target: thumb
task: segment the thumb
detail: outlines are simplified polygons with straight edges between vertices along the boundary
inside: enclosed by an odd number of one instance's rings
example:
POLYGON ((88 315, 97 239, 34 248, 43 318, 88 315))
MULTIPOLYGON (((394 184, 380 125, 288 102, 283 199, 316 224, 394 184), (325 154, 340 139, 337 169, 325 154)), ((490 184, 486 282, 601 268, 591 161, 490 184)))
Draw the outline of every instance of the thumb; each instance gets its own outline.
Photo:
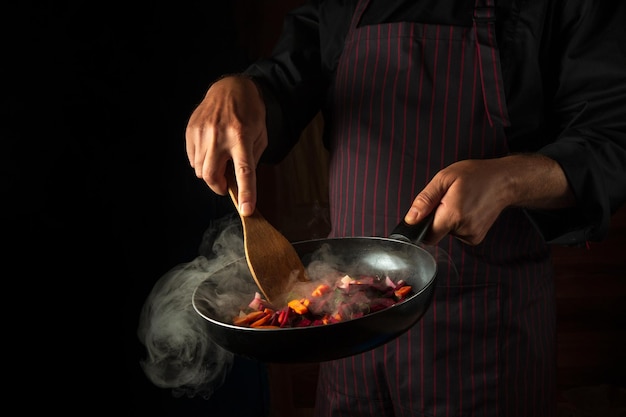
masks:
POLYGON ((444 190, 439 187, 431 180, 426 186, 415 198, 411 206, 405 216, 404 221, 408 224, 412 225, 417 223, 426 217, 430 213, 437 208, 444 194, 444 190))

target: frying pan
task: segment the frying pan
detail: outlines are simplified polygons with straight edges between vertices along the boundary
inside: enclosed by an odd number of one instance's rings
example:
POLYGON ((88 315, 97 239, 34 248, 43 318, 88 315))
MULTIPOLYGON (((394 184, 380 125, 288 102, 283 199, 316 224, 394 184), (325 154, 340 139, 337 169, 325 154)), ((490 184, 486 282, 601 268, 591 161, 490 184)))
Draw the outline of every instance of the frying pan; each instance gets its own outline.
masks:
MULTIPOLYGON (((224 315, 215 299, 225 295, 216 295, 214 278, 205 280, 195 290, 192 297, 193 306, 197 313, 205 319, 211 339, 221 347, 236 354, 268 363, 298 363, 327 361, 362 353, 388 342, 405 332, 421 318, 431 303, 437 275, 437 264, 435 258, 419 243, 432 221, 432 214, 418 225, 410 226, 402 221, 388 237, 353 237, 318 239, 292 243, 305 267, 321 260, 332 263, 332 267, 354 276, 365 275, 387 275, 395 281, 401 279, 411 285, 414 292, 412 296, 390 307, 350 320, 326 325, 288 328, 252 328, 232 325, 232 315, 224 315), (333 258, 326 258, 329 253, 333 258)), ((245 257, 226 265, 219 273, 224 275, 223 280, 246 269, 245 257)), ((254 296, 249 293, 248 299, 240 302, 244 307, 254 296)))

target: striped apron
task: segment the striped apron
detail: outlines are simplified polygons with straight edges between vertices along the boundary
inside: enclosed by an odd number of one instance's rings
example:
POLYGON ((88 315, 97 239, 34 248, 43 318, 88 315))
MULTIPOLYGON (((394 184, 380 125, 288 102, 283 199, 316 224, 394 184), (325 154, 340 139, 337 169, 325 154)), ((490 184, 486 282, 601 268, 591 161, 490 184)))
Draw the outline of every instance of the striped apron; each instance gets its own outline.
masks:
MULTIPOLYGON (((438 247, 450 256, 451 262, 440 271, 432 305, 419 322, 402 336, 376 349, 345 359, 321 363, 314 416, 497 416, 550 417, 555 415, 555 320, 553 279, 548 247, 520 209, 507 209, 502 213, 481 244, 471 247, 452 237, 443 238, 438 247)), ((472 27, 401 22, 357 27, 368 0, 358 1, 335 77, 330 124, 330 205, 332 224, 331 236, 387 236, 404 215, 417 194, 438 170, 458 160, 499 157, 508 153, 504 128, 509 125, 493 25, 493 0, 477 0, 472 27)))

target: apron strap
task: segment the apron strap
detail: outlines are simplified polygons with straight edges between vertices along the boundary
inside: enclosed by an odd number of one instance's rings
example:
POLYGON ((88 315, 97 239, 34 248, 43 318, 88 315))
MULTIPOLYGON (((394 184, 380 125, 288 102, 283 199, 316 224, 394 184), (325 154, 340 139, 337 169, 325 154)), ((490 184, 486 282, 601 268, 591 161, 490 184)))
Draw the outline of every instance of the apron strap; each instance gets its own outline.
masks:
POLYGON ((485 108, 488 119, 491 126, 510 126, 510 123, 504 93, 504 88, 501 75, 501 71, 499 55, 495 35, 495 18, 496 20, 494 0, 476 0, 473 22, 479 65, 481 84, 485 108))
POLYGON ((352 17, 349 29, 349 35, 353 34, 352 33, 357 27, 365 10, 369 4, 369 0, 359 0, 356 5, 355 10, 352 17))

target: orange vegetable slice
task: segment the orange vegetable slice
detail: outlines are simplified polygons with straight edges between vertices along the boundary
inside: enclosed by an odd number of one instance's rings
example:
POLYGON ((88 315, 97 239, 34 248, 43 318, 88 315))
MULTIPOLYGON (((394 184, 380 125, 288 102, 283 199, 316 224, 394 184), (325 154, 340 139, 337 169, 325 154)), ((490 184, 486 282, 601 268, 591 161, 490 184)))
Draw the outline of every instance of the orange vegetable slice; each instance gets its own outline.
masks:
POLYGON ((252 312, 247 314, 243 316, 236 317, 233 321, 234 324, 240 326, 249 324, 256 321, 266 314, 265 312, 261 311, 254 311, 252 312))
POLYGON ((410 285, 405 285, 395 290, 394 293, 399 299, 405 298, 407 294, 409 294, 412 288, 410 285))
POLYGON ((265 325, 271 320, 272 316, 271 314, 265 314, 264 316, 259 319, 255 321, 250 324, 250 327, 257 328, 257 327, 265 325))
POLYGON ((308 311, 308 307, 299 300, 295 299, 288 302, 288 306, 297 313, 301 315, 306 314, 308 311))
POLYGON ((314 297, 319 297, 326 293, 330 290, 330 286, 326 284, 320 284, 313 290, 311 295, 314 297))

